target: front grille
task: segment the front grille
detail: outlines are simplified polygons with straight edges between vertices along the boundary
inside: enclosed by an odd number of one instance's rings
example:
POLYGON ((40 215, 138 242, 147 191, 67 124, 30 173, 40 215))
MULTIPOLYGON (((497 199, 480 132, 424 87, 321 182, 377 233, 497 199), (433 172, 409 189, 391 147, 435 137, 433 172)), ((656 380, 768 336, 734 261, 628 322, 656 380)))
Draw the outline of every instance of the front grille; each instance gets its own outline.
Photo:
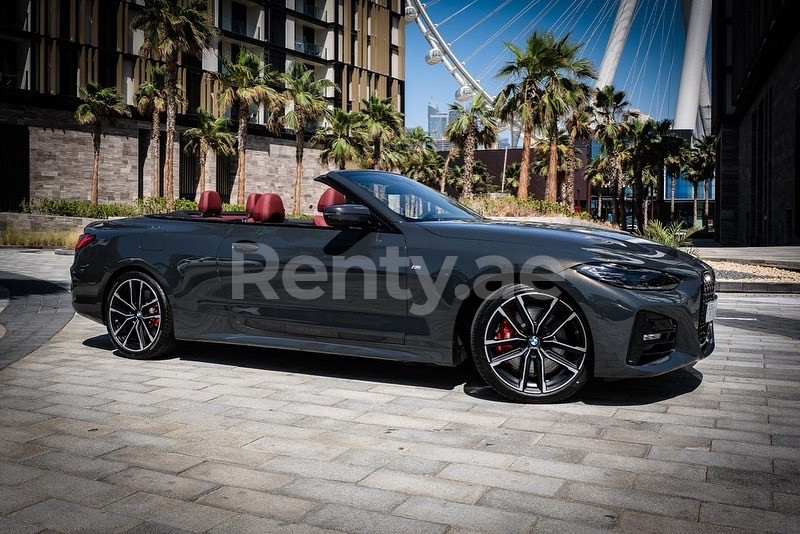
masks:
POLYGON ((702 349, 704 352, 710 340, 709 332, 713 326, 709 323, 705 322, 706 313, 709 303, 716 299, 715 290, 715 276, 713 270, 703 272, 702 277, 701 298, 699 311, 698 338, 702 349))

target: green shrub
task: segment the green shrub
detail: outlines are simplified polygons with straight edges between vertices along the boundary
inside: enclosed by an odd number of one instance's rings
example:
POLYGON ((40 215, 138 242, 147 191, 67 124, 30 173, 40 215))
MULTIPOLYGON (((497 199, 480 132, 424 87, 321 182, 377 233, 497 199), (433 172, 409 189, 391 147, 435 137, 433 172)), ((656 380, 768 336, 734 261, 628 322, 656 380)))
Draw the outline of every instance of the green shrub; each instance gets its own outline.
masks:
MULTIPOLYGON (((697 229, 685 229, 680 221, 675 221, 665 226, 658 219, 647 223, 642 231, 637 231, 636 234, 647 239, 657 242, 670 247, 687 249, 690 244, 690 239, 697 229)), ((694 253, 690 247, 687 251, 694 253)))
POLYGON ((43 231, 23 230, 10 227, 2 232, 2 241, 5 245, 28 246, 44 246, 74 248, 81 231, 43 231))
MULTIPOLYGON (((44 198, 23 202, 22 211, 27 213, 100 219, 112 217, 129 217, 141 215, 167 213, 166 199, 162 197, 149 197, 142 199, 137 199, 135 203, 131 204, 112 203, 95 205, 86 200, 50 199, 44 198)), ((174 200, 174 209, 178 211, 196 211, 199 205, 193 200, 179 198, 174 200)), ((245 207, 237 204, 223 204, 223 211, 244 211, 245 207)))
POLYGON ((524 217, 547 216, 557 216, 578 217, 582 219, 589 219, 590 215, 583 213, 576 213, 571 209, 560 204, 537 199, 522 199, 512 196, 493 198, 483 196, 462 202, 466 205, 484 216, 497 217, 524 217))

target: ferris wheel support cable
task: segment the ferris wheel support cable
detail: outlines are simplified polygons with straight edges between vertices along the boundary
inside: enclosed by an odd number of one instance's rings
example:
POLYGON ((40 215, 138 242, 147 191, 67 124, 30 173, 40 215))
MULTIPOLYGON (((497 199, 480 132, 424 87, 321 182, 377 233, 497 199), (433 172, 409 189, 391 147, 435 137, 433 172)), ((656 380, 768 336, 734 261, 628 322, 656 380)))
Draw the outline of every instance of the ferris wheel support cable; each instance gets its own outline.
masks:
POLYGON ((608 9, 599 22, 592 31, 587 41, 587 48, 591 43, 591 47, 588 52, 587 56, 592 57, 598 45, 602 40, 598 38, 594 39, 600 29, 606 27, 609 21, 614 16, 614 5, 612 2, 608 9))
POLYGON ((574 30, 574 20, 576 16, 580 18, 580 12, 587 0, 573 0, 573 1, 562 16, 553 23, 551 31, 557 38, 564 30, 571 25, 574 30), (577 2, 577 6, 573 8, 577 2))
POLYGON ((473 1, 463 7, 441 21, 437 24, 437 26, 441 26, 473 5, 477 2, 477 0, 473 0, 473 1))
POLYGON ((442 62, 453 77, 460 83, 462 87, 470 87, 475 91, 480 92, 490 102, 494 102, 494 98, 489 95, 481 86, 478 82, 466 69, 454 54, 445 40, 441 36, 431 20, 428 14, 419 0, 408 0, 417 10, 418 15, 415 19, 418 27, 432 48, 437 48, 441 50, 443 54, 442 62))
MULTIPOLYGON (((558 0, 550 0, 538 17, 532 19, 510 43, 516 43, 522 35, 527 35, 530 30, 558 3, 558 0)), ((507 53, 508 49, 504 49, 479 73, 479 78, 482 78, 490 73, 497 65, 507 53)))
POLYGON ((485 22, 494 15, 507 5, 509 4, 511 0, 504 0, 503 2, 488 14, 482 18, 476 23, 461 34, 448 44, 454 44, 473 30, 485 22))
MULTIPOLYGON (((666 30, 666 34, 662 33, 660 41, 663 43, 669 42, 668 40, 671 34, 677 9, 677 3, 673 3, 673 10, 670 19, 670 23, 668 29, 666 30)), ((667 47, 663 45, 659 58, 659 63, 655 85, 658 89, 662 75, 664 61, 667 47)), ((650 103, 649 105, 650 109, 654 109, 655 103, 655 97, 658 91, 652 91, 650 103)), ((659 117, 661 117, 660 110, 659 111, 659 117)))
POLYGON ((594 18, 580 37, 578 41, 584 44, 588 44, 588 40, 585 40, 590 31, 595 28, 598 22, 603 15, 607 10, 611 0, 605 0, 603 5, 600 10, 598 10, 594 18))
POLYGON ((534 0, 514 16, 491 36, 473 51, 470 55, 465 58, 464 62, 467 63, 498 37, 500 35, 509 28, 536 5, 541 0, 534 0))
MULTIPOLYGON (((642 32, 646 28, 651 27, 652 19, 657 9, 657 3, 651 3, 645 12, 645 19, 642 28, 642 32)), ((644 40, 640 37, 637 41, 636 51, 633 59, 630 65, 636 65, 639 58, 644 40)), ((629 69, 622 87, 625 88, 629 87, 630 78, 634 68, 629 68, 629 69)))
POLYGON ((660 28, 663 33, 664 19, 664 15, 667 4, 668 3, 664 2, 654 31, 650 32, 650 37, 644 56, 644 60, 637 74, 632 90, 633 93, 637 93, 642 87, 644 80, 644 76, 650 57, 650 51, 656 35, 660 28))

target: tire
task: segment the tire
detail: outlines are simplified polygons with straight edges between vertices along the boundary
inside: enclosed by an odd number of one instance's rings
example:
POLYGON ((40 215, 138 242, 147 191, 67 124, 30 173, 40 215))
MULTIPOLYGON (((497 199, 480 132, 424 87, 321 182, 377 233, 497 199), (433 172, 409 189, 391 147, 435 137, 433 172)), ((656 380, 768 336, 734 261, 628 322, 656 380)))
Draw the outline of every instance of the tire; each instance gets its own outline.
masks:
POLYGON ((591 379, 592 360, 590 331, 580 311, 566 296, 555 288, 544 291, 525 285, 516 284, 502 287, 490 295, 477 309, 471 328, 471 350, 476 369, 484 380, 501 395, 517 402, 544 403, 561 401, 573 395, 591 379))
POLYGON ((160 357, 168 353, 174 348, 175 342, 172 317, 168 299, 162 288, 154 278, 142 272, 126 272, 114 281, 108 294, 105 309, 105 321, 109 336, 117 349, 125 357, 135 359, 151 359, 160 357))

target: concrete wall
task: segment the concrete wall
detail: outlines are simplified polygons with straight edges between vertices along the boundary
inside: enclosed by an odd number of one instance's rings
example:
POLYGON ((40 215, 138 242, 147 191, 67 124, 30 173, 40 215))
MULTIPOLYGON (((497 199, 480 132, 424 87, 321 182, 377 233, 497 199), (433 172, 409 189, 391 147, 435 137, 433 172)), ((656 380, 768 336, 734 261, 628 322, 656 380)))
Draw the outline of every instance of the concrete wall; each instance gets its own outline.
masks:
MULTIPOLYGON (((30 194, 32 199, 43 198, 88 199, 90 194, 93 151, 90 129, 76 126, 71 112, 57 110, 33 108, 20 109, 0 102, 0 122, 29 126, 30 136, 30 194)), ((105 126, 101 149, 99 201, 105 203, 114 202, 131 203, 138 197, 139 150, 138 131, 141 127, 149 132, 150 122, 133 119, 119 119, 114 124, 105 126)), ((294 194, 295 150, 293 141, 268 137, 251 133, 248 139, 246 192, 275 192, 281 196, 287 209, 291 209, 294 194)), ((318 162, 319 149, 305 149, 302 204, 305 212, 313 213, 318 199, 325 188, 312 180, 329 169, 318 162)), ((152 196, 153 169, 152 156, 154 147, 150 147, 143 163, 143 184, 144 196, 152 196)), ((215 189, 215 157, 210 153, 207 168, 207 189, 215 189)), ((174 148, 174 187, 176 197, 179 192, 179 149, 177 139, 174 148)), ((235 200, 238 184, 233 185, 231 200, 235 200)))
POLYGON ((57 216, 34 214, 0 212, 0 231, 9 228, 13 228, 21 230, 46 231, 81 231, 90 223, 97 219, 75 217, 57 216))

